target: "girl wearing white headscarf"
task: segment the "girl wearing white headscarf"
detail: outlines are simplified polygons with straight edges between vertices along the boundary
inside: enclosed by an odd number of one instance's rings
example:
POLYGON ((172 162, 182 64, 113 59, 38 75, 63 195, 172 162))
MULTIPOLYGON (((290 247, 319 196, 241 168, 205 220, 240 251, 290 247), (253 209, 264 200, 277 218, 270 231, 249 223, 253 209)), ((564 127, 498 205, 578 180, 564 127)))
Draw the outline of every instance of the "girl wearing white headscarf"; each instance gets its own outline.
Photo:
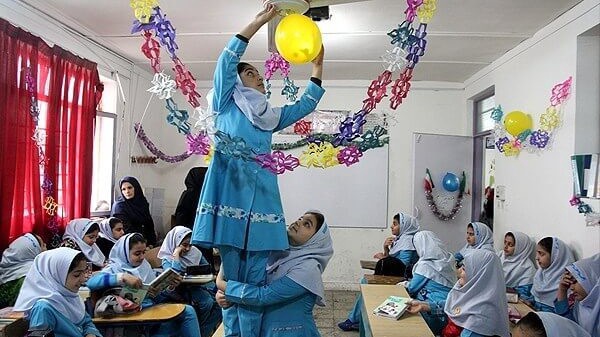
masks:
MULTIPOLYGON (((192 230, 183 226, 176 226, 168 232, 157 255, 158 258, 162 259, 162 266, 164 270, 171 268, 183 275, 188 267, 203 265, 208 266, 208 262, 204 258, 200 250, 190 244, 192 230)), ((178 287, 176 290, 179 296, 197 309, 198 317, 202 336, 209 336, 216 328, 221 321, 221 310, 214 298, 214 295, 207 289, 214 288, 214 282, 210 282, 204 285, 178 287)))
POLYGON ((531 258, 535 247, 533 242, 529 236, 521 232, 515 231, 505 233, 504 248, 499 254, 503 269, 507 288, 518 293, 519 297, 524 300, 531 301, 532 299, 531 291, 534 276, 537 270, 531 258))
POLYGON ((512 337, 591 337, 591 335, 580 326, 574 322, 556 314, 547 312, 530 312, 521 319, 512 330, 512 337))
POLYGON ((509 337, 508 316, 508 308, 505 293, 504 275, 500 261, 495 253, 482 249, 472 249, 464 255, 464 263, 459 272, 460 278, 449 293, 446 301, 444 310, 450 320, 457 326, 462 328, 461 337, 491 336, 509 337))
POLYGON ((106 258, 108 257, 112 248, 116 242, 120 237, 124 235, 124 226, 123 222, 119 218, 113 217, 109 217, 100 221, 99 226, 100 229, 99 236, 96 241, 96 243, 106 258))
POLYGON ((10 306, 14 306, 14 304, 24 281, 25 276, 29 270, 36 256, 47 249, 41 238, 31 233, 28 233, 15 239, 3 253, 0 263, 0 308, 10 306))
POLYGON ((593 336, 600 336, 600 253, 591 257, 577 261, 567 266, 560 285, 555 306, 556 313, 569 318, 581 325, 585 330, 593 336), (568 305, 567 294, 567 289, 570 289, 575 295, 576 300, 574 305, 571 310, 568 305))
POLYGON ((36 258, 26 277, 22 288, 13 310, 24 313, 26 318, 29 322, 29 331, 52 331, 56 336, 67 337, 79 337, 102 336, 93 323, 90 316, 86 313, 84 305, 78 294, 79 288, 85 284, 88 272, 86 258, 82 252, 64 247, 41 252, 36 258))
POLYGON ((63 241, 60 246, 62 247, 66 247, 81 251, 86 257, 95 266, 94 270, 98 270, 104 266, 106 258, 96 243, 100 229, 99 224, 96 222, 86 218, 79 218, 70 221, 65 229, 65 233, 63 235, 63 241))
POLYGON ((488 250, 495 253, 493 245, 493 234, 490 228, 486 224, 479 222, 472 222, 467 225, 467 234, 466 239, 467 243, 460 251, 455 253, 455 258, 458 263, 461 262, 466 252, 473 249, 483 249, 488 250))
POLYGON ((536 249, 536 261, 538 262, 539 268, 535 274, 531 293, 534 297, 534 307, 536 311, 541 311, 554 312, 554 301, 556 298, 562 274, 567 266, 574 261, 572 253, 569 247, 561 240, 555 237, 546 237, 538 242, 536 249))
MULTIPOLYGON (((157 277, 149 263, 145 260, 144 256, 146 248, 146 241, 140 233, 130 233, 121 237, 115 244, 110 254, 108 265, 100 272, 96 273, 88 280, 87 285, 92 291, 101 291, 110 288, 126 286, 137 288, 150 283, 157 277)), ((171 336, 175 334, 182 336, 201 336, 197 317, 193 307, 189 305, 185 305, 185 309, 182 315, 169 322, 160 324, 157 330, 151 336, 171 336)), ((153 298, 147 295, 141 304, 143 309, 165 301, 167 297, 164 290, 162 293, 158 294, 153 298)))
POLYGON ((456 272, 454 268, 454 257, 446 248, 443 242, 438 238, 436 234, 430 231, 420 231, 414 235, 413 242, 419 256, 419 259, 413 268, 413 277, 407 287, 407 290, 410 296, 420 301, 426 301, 429 306, 433 310, 427 311, 423 311, 421 314, 434 334, 438 336, 447 322, 446 316, 443 312, 444 305, 449 292, 456 282, 456 272))
MULTIPOLYGON (((220 277, 217 282, 220 291, 217 297, 221 304, 227 306, 227 302, 244 304, 255 307, 263 307, 264 311, 260 332, 257 336, 265 337, 280 336, 284 335, 289 337, 320 336, 313 317, 313 309, 315 304, 321 306, 325 305, 322 275, 333 253, 332 242, 328 227, 322 214, 316 211, 309 211, 288 227, 288 234, 290 245, 290 250, 274 252, 270 255, 267 270, 267 285, 261 287, 229 280, 225 281, 220 277)), ((226 336, 229 334, 228 323, 224 318, 226 336)))

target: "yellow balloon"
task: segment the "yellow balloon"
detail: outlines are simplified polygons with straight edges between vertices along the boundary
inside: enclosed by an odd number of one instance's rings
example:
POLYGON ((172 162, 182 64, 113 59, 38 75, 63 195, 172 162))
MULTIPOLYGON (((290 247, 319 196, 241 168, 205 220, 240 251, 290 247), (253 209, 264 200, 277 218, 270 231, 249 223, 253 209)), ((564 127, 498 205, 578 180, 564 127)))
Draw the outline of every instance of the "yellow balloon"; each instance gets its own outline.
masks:
POLYGON ((312 61, 318 55, 321 50, 322 44, 322 40, 321 33, 317 25, 309 17, 299 14, 290 14, 283 18, 277 27, 275 33, 275 42, 277 49, 282 57, 289 62, 293 64, 303 64, 312 61))
POLYGON ((512 111, 505 116, 504 123, 505 128, 509 134, 516 137, 525 131, 532 128, 533 124, 531 116, 521 111, 512 111))

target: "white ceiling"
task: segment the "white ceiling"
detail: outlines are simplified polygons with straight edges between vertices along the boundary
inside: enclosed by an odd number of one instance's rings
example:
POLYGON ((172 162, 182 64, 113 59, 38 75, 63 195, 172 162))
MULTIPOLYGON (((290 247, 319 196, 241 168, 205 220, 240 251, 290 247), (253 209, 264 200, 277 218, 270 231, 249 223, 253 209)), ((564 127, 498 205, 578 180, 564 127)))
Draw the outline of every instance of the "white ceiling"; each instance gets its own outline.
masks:
MULTIPOLYGON (((581 0, 442 0, 437 2, 437 12, 428 27, 426 53, 415 69, 413 80, 462 82, 479 70, 492 62, 572 7, 581 0)), ((390 38, 385 34, 403 21, 406 2, 399 0, 371 0, 363 2, 330 6, 331 20, 318 22, 326 48, 325 79, 372 80, 385 68, 379 57, 387 50, 391 49, 390 38)), ((211 80, 217 57, 231 35, 237 33, 261 8, 263 0, 161 0, 160 7, 177 30, 178 56, 199 80, 211 80)), ((143 40, 139 35, 129 35, 134 17, 128 0, 83 1, 79 0, 23 0, 31 5, 54 16, 65 16, 86 28, 72 27, 150 71, 148 62, 139 49, 143 40)), ((267 31, 266 26, 253 38, 243 60, 258 65, 268 57, 267 47, 267 31)), ((293 67, 291 77, 303 79, 310 71, 307 65, 293 67)), ((161 54, 163 68, 169 69, 171 61, 164 49, 161 54)))

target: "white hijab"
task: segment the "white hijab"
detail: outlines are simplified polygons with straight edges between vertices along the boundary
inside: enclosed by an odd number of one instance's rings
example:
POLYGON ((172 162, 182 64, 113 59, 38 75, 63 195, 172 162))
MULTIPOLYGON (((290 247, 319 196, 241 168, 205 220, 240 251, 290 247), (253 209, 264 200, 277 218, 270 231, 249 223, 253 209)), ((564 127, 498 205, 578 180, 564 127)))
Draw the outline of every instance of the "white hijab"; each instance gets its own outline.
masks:
MULTIPOLYGON (((238 74, 236 77, 236 82, 233 91, 233 98, 236 105, 252 124, 256 127, 264 131, 271 131, 275 129, 279 123, 281 112, 281 108, 277 107, 273 108, 267 100, 267 96, 254 88, 246 87, 244 86, 238 74)), ((214 89, 212 89, 207 93, 208 111, 210 115, 219 112, 213 110, 214 102, 214 89)))
POLYGON ((413 267, 413 274, 419 274, 447 287, 452 288, 456 282, 456 272, 454 268, 454 256, 446 248, 443 242, 438 238, 436 234, 430 231, 419 231, 414 236, 413 240, 419 259, 413 267))
POLYGON ((589 333, 593 336, 600 336, 600 253, 591 257, 577 261, 565 267, 575 278, 585 290, 588 294, 584 300, 576 302, 574 308, 574 315, 577 322, 589 333))
POLYGON ((16 280, 26 275, 30 268, 36 256, 41 253, 41 247, 37 238, 32 233, 28 233, 16 239, 15 239, 3 253, 1 262, 0 263, 0 285, 4 284, 11 281, 16 280))
MULTIPOLYGON (((268 259, 267 266, 267 283, 280 278, 286 276, 298 284, 317 296, 316 304, 320 306, 325 306, 324 295, 324 288, 322 278, 322 274, 333 254, 333 245, 329 230, 326 222, 324 222, 319 230, 304 244, 300 246, 291 246, 287 251, 279 251, 271 253, 268 259)), ((316 211, 308 211, 312 213, 321 213, 316 211)))
POLYGON ((510 256, 505 256, 503 249, 499 254, 503 269, 507 287, 514 288, 518 286, 528 285, 533 283, 533 279, 536 272, 536 268, 531 258, 533 252, 535 247, 533 242, 529 236, 521 232, 515 231, 507 232, 513 235, 515 242, 514 253, 510 256))
POLYGON ((112 243, 116 243, 117 239, 114 238, 112 229, 110 225, 110 221, 117 218, 113 217, 110 217, 100 221, 99 225, 100 229, 99 236, 104 238, 112 242, 112 243))
POLYGON ((420 225, 417 219, 410 215, 400 212, 399 213, 399 235, 395 239, 390 248, 389 255, 394 255, 403 250, 415 250, 415 247, 413 243, 413 238, 414 234, 420 230, 420 225))
POLYGON ((24 282, 20 291, 13 310, 25 313, 25 317, 28 317, 31 309, 38 300, 43 299, 49 302, 52 307, 68 318, 71 323, 78 324, 84 318, 85 312, 85 307, 80 297, 77 292, 73 292, 65 287, 68 274, 68 270, 75 257, 80 251, 65 247, 61 247, 40 253, 35 259, 31 268, 27 274, 24 282))
POLYGON ((554 300, 555 300, 561 277, 567 265, 574 261, 573 256, 569 248, 564 242, 557 238, 553 237, 550 266, 545 269, 539 267, 535 275, 531 292, 533 294, 536 301, 552 307, 554 307, 554 300))
MULTIPOLYGON (((174 251, 181 243, 186 236, 192 234, 192 230, 184 226, 176 226, 168 232, 157 255, 158 258, 162 259, 173 260, 172 255, 174 251)), ((183 267, 198 266, 202 258, 202 252, 197 248, 192 246, 190 250, 187 254, 180 256, 180 262, 183 267)))
POLYGON ((90 227, 94 224, 98 224, 99 223, 86 218, 78 218, 70 221, 67 226, 64 234, 62 238, 65 239, 71 239, 77 244, 88 260, 92 262, 94 265, 102 267, 106 259, 106 258, 100 249, 95 243, 91 246, 86 243, 83 239, 90 227))
POLYGON ((123 235, 115 244, 111 250, 108 265, 101 271, 113 274, 122 273, 128 273, 141 279, 144 284, 148 284, 156 278, 156 275, 148 261, 144 259, 140 266, 135 267, 130 264, 129 257, 130 248, 129 243, 130 239, 133 235, 137 234, 143 237, 140 233, 130 233, 129 234, 123 235))
POLYGON ((471 222, 470 224, 473 228, 476 241, 472 246, 467 243, 459 252, 464 256, 467 251, 471 249, 483 249, 488 250, 495 253, 493 245, 493 234, 490 228, 486 224, 479 222, 471 222))
POLYGON ((504 277, 500 261, 496 254, 487 250, 479 249, 472 249, 464 257, 464 266, 467 277, 465 285, 461 286, 458 281, 448 294, 445 306, 445 312, 452 321, 461 327, 486 336, 495 335, 506 337, 510 335, 508 323, 508 308, 505 293, 504 277))
POLYGON ((548 337, 591 337, 591 335, 587 332, 580 326, 576 323, 571 320, 556 314, 548 312, 535 312, 541 320, 543 324, 545 330, 548 337))

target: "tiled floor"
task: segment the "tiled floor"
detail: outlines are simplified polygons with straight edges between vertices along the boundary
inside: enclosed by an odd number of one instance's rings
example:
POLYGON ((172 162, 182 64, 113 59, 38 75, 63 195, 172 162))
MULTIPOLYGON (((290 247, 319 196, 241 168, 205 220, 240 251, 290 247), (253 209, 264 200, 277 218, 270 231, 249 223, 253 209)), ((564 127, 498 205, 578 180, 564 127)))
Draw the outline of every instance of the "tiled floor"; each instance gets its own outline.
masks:
POLYGON ((344 332, 337 327, 337 323, 343 321, 347 318, 348 313, 352 308, 358 292, 354 291, 325 291, 326 301, 327 306, 323 308, 315 305, 314 313, 316 324, 320 332, 322 337, 358 337, 359 335, 358 331, 344 332))

